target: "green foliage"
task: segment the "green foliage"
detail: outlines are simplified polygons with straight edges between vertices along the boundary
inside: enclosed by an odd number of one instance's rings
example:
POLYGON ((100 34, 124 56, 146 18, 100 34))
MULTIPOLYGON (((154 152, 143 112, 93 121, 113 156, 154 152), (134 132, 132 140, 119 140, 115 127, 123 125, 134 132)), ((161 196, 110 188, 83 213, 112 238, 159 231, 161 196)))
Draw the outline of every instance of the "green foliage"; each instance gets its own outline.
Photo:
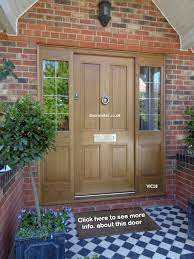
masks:
POLYGON ((187 123, 188 133, 189 133, 185 140, 185 141, 187 145, 188 151, 193 152, 194 150, 194 113, 193 109, 189 107, 189 108, 186 109, 185 114, 189 116, 190 116, 190 120, 187 123))
POLYGON ((0 68, 0 81, 4 80, 5 79, 9 76, 14 76, 12 77, 17 78, 16 74, 13 71, 15 68, 14 64, 9 60, 4 60, 2 66, 0 68))
POLYGON ((26 165, 28 165, 29 174, 31 178, 34 197, 38 220, 39 228, 41 227, 41 215, 38 196, 36 186, 31 169, 31 164, 35 161, 42 159, 44 155, 54 148, 54 143, 56 134, 55 125, 48 117, 44 112, 41 106, 38 102, 33 100, 30 96, 24 96, 17 101, 14 105, 10 106, 6 106, 6 104, 1 104, 1 110, 0 139, 0 160, 2 165, 9 165, 13 169, 23 168, 26 165))
POLYGON ((35 161, 42 159, 44 155, 54 148, 54 142, 56 134, 55 126, 53 122, 45 114, 41 106, 38 102, 33 100, 30 96, 24 96, 17 101, 13 106, 7 107, 4 104, 1 113, 3 113, 3 119, 1 119, 0 132, 0 150, 1 154, 0 158, 1 164, 7 164, 13 169, 17 168, 21 168, 28 164, 30 164, 35 161))
POLYGON ((25 210, 23 209, 20 214, 17 215, 18 219, 20 219, 20 227, 17 234, 20 238, 26 238, 24 239, 36 237, 40 239, 46 239, 51 233, 64 232, 65 228, 65 224, 68 216, 66 210, 64 209, 57 212, 56 212, 51 209, 42 209, 41 212, 41 228, 39 227, 37 214, 35 210, 25 210))

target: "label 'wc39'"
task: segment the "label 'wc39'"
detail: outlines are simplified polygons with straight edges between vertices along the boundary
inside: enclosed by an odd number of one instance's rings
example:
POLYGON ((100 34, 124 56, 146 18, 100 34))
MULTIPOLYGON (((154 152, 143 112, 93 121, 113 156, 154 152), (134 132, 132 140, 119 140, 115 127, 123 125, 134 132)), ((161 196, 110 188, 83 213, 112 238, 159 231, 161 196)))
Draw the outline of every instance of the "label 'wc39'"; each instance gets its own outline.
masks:
POLYGON ((158 184, 146 184, 146 188, 149 189, 157 189, 158 188, 158 184))

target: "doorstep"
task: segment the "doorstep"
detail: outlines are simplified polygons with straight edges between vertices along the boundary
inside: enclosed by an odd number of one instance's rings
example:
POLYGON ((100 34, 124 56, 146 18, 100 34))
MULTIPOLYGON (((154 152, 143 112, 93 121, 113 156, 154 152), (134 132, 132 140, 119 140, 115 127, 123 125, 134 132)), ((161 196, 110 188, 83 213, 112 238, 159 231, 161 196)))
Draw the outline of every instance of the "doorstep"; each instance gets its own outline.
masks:
POLYGON ((133 198, 114 200, 96 201, 86 202, 71 204, 70 207, 71 207, 73 212, 76 213, 82 212, 97 211, 107 210, 118 209, 122 209, 134 207, 162 206, 165 205, 174 205, 174 201, 170 199, 168 199, 165 195, 163 196, 149 197, 141 198, 137 198, 131 199, 133 198))

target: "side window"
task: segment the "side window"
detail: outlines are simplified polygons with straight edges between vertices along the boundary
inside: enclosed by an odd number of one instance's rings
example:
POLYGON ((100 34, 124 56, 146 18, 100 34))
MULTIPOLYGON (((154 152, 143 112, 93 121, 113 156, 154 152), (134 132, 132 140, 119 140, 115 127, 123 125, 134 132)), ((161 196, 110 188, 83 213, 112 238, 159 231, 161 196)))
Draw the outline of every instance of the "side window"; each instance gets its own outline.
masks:
POLYGON ((69 131, 69 83, 68 62, 64 61, 43 60, 43 96, 44 108, 45 112, 50 118, 50 119, 55 121, 56 130, 61 131, 69 131))
POLYGON ((160 117, 161 111, 161 68, 159 67, 145 66, 140 66, 139 91, 139 130, 152 131, 156 131, 160 130, 161 126, 161 115, 160 117))

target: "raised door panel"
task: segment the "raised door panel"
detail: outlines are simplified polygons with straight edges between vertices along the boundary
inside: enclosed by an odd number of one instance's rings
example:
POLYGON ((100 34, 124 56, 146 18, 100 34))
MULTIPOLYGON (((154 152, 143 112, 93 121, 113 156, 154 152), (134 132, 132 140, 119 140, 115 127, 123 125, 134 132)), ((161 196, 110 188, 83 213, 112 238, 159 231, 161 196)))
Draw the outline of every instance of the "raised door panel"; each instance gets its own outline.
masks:
POLYGON ((100 75, 100 67, 98 64, 86 63, 82 63, 81 66, 81 85, 80 96, 82 104, 81 107, 81 128, 84 129, 99 129, 99 116, 98 118, 99 110, 99 97, 100 75))
POLYGON ((48 183, 60 182, 69 183, 70 181, 70 159, 69 148, 68 146, 66 147, 57 147, 55 151, 48 154, 45 159, 45 172, 46 170, 45 177, 45 182, 48 183))
POLYGON ((98 180, 100 176, 100 166, 99 168, 100 162, 100 147, 98 146, 83 146, 82 149, 82 167, 81 165, 82 170, 82 174, 83 178, 80 180, 84 180, 88 181, 92 180, 98 180))
POLYGON ((112 118, 113 123, 112 127, 113 129, 122 130, 127 130, 127 80, 127 67, 125 66, 117 66, 113 65, 115 66, 111 66, 111 72, 112 96, 113 100, 112 105, 112 110, 113 116, 117 116, 112 118))
POLYGON ((76 191, 78 195, 94 194, 99 192, 99 186, 96 184, 101 181, 100 176, 101 172, 100 165, 100 146, 98 145, 87 145, 85 146, 81 146, 81 164, 79 172, 81 174, 77 177, 79 177, 79 181, 77 190, 76 191))
POLYGON ((112 176, 115 177, 122 178, 127 176, 128 167, 127 164, 127 145, 122 145, 118 146, 113 146, 113 154, 112 158, 113 164, 112 176))
POLYGON ((159 132, 154 132, 154 134, 150 133, 152 132, 148 132, 143 134, 139 137, 138 154, 138 170, 140 178, 138 183, 140 188, 140 193, 142 194, 146 194, 144 193, 151 195, 159 194, 163 193, 164 189, 164 181, 163 154, 163 149, 161 133, 159 132))
POLYGON ((161 144, 142 144, 141 146, 140 144, 141 160, 141 168, 142 176, 156 176, 161 175, 161 144))
POLYGON ((64 146, 58 145, 60 146, 57 146, 55 151, 49 153, 41 164, 42 180, 42 202, 46 204, 49 203, 62 203, 65 201, 67 202, 72 200, 72 196, 71 183, 72 179, 70 165, 71 164, 70 147, 68 146, 64 146))

